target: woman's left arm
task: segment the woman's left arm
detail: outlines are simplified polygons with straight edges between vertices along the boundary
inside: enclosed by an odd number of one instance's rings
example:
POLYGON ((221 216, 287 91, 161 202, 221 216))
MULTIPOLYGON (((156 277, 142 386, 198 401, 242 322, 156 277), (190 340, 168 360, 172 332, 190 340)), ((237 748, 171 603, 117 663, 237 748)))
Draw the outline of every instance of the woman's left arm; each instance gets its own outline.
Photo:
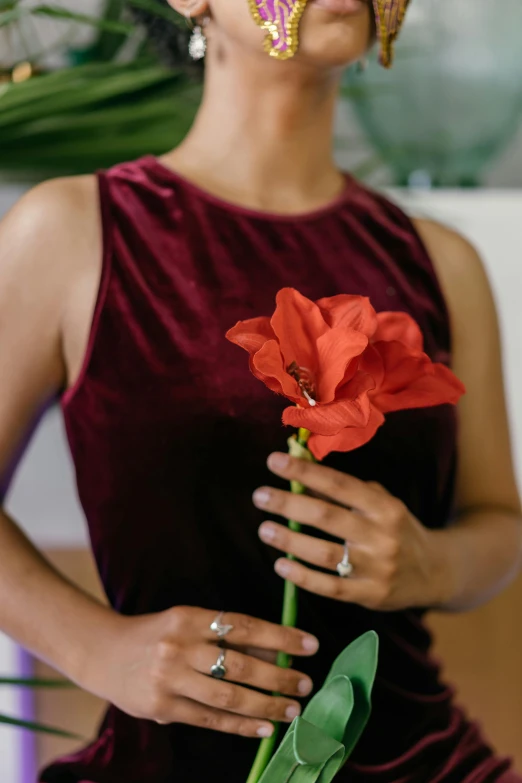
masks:
POLYGON ((468 390, 459 404, 459 467, 457 481, 458 520, 455 525, 440 533, 441 553, 446 560, 450 591, 443 608, 459 611, 473 608, 487 601, 507 586, 517 575, 522 561, 522 523, 520 501, 514 471, 504 389, 501 344, 496 310, 488 279, 479 256, 473 246, 458 234, 431 221, 417 221, 417 227, 435 264, 450 312, 453 340, 453 368, 468 390))
POLYGON ((343 546, 291 530, 270 520, 260 525, 260 538, 280 550, 295 555, 301 562, 280 558, 276 563, 277 572, 304 589, 338 600, 357 603, 375 610, 394 610, 417 606, 429 606, 450 611, 467 611, 485 602, 499 592, 516 576, 522 561, 522 517, 512 460, 503 383, 499 333, 493 297, 481 262, 473 247, 456 233, 429 221, 418 221, 418 229, 435 263, 450 311, 453 339, 453 368, 468 390, 459 404, 459 464, 457 480, 458 515, 455 523, 444 530, 427 530, 400 501, 378 484, 365 482, 323 466, 300 461, 279 453, 270 456, 268 465, 280 477, 300 481, 320 497, 300 496, 264 486, 255 492, 254 501, 258 507, 317 528, 349 543, 353 574, 348 580, 307 567, 305 562, 334 572, 343 554, 343 546))

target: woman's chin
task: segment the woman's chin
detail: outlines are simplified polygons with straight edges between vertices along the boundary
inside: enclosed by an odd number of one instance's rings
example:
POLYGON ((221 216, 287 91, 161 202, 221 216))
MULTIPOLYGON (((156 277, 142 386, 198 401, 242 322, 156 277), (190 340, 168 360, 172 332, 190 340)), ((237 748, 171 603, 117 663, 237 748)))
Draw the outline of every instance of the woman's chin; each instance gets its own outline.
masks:
POLYGON ((330 13, 318 5, 312 3, 304 15, 300 30, 300 44, 299 57, 311 64, 324 67, 345 67, 363 58, 371 43, 373 35, 372 21, 368 6, 364 7, 362 13, 344 16, 330 13))

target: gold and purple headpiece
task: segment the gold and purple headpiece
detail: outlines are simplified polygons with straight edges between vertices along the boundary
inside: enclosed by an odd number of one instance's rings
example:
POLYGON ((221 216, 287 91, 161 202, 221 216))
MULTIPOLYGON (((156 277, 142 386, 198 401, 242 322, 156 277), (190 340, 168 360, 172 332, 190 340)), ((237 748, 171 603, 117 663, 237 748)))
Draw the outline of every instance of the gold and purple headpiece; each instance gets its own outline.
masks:
POLYGON ((394 53, 394 45, 401 29, 410 0, 373 0, 374 9, 376 20, 377 34, 379 38, 381 48, 380 53, 380 61, 383 66, 387 68, 391 67, 393 63, 394 53))
POLYGON ((265 50, 270 56, 283 60, 293 57, 297 51, 299 43, 298 32, 299 24, 308 0, 248 0, 251 12, 256 23, 266 32, 265 43, 265 50))
MULTIPOLYGON (((294 56, 297 51, 299 43, 299 25, 308 0, 248 0, 251 12, 256 24, 266 32, 265 43, 265 50, 271 56, 281 60, 288 59, 294 56)), ((410 0, 373 0, 378 35, 381 46, 380 62, 389 69, 393 61, 393 47, 400 30, 410 0)))

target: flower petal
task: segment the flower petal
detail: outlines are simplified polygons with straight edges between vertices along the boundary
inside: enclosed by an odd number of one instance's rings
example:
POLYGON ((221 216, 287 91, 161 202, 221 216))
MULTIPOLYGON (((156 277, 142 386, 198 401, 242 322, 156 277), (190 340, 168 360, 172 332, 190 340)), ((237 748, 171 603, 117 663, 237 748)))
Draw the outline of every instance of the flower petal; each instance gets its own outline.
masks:
POLYGON ((370 413, 370 404, 368 396, 368 389, 373 383, 371 378, 367 377, 365 384, 363 379, 358 379, 354 387, 354 394, 349 397, 349 384, 347 386, 345 399, 325 405, 320 404, 314 407, 288 407, 283 412, 283 424, 292 426, 305 428, 316 434, 329 435, 335 434, 345 427, 356 428, 362 428, 366 427, 370 413))
POLYGON ((426 354, 418 351, 413 352, 400 342, 377 342, 374 347, 380 354, 383 360, 385 375, 382 385, 371 395, 372 403, 384 413, 397 410, 426 407, 448 403, 455 404, 465 392, 465 387, 449 368, 441 364, 434 364, 426 354))
POLYGON ((384 341, 396 341, 400 342, 414 350, 423 351, 424 341, 423 335, 416 321, 408 314, 404 312, 391 312, 385 311, 377 314, 377 328, 373 336, 373 342, 384 341))
POLYGON ((373 389, 379 389, 383 382, 385 374, 383 360, 379 351, 375 349, 374 345, 369 344, 362 355, 359 361, 358 366, 359 371, 370 376, 374 382, 373 389))
POLYGON ((286 372, 283 361, 279 344, 276 340, 270 340, 265 342, 261 349, 251 357, 251 370, 256 377, 265 383, 268 388, 277 393, 282 394, 297 404, 302 398, 301 391, 295 379, 286 372))
POLYGON ((377 327, 376 313, 368 297, 341 294, 336 296, 323 298, 315 302, 321 310, 326 323, 331 327, 347 327, 363 333, 366 337, 371 337, 377 327))
POLYGON ((319 461, 323 460, 329 453, 334 451, 341 452, 351 451, 362 446, 371 440, 379 428, 385 421, 383 414, 373 406, 371 406, 370 415, 367 425, 364 427, 353 427, 345 428, 335 435, 327 436, 313 433, 310 437, 308 444, 310 450, 315 458, 319 461))
POLYGON ((317 340, 317 353, 318 367, 316 377, 316 399, 322 403, 329 403, 334 400, 338 386, 351 379, 357 369, 357 363, 352 360, 361 355, 368 344, 368 338, 361 333, 349 328, 339 327, 330 329, 317 340))
POLYGON ((239 322, 226 332, 226 338, 252 354, 260 350, 266 341, 273 340, 275 336, 271 326, 269 317, 259 317, 239 322))
POLYGON ((319 337, 329 329, 317 305, 292 288, 284 288, 279 291, 276 298, 277 306, 271 320, 271 326, 279 342, 286 367, 290 366, 295 361, 299 367, 305 368, 314 376, 317 370, 317 349, 316 344, 319 337))
POLYGON ((399 410, 418 408, 431 407, 443 404, 456 404, 465 392, 465 387, 445 365, 437 364, 432 366, 432 372, 424 375, 411 383, 408 387, 390 394, 385 392, 379 393, 372 401, 384 413, 399 410))

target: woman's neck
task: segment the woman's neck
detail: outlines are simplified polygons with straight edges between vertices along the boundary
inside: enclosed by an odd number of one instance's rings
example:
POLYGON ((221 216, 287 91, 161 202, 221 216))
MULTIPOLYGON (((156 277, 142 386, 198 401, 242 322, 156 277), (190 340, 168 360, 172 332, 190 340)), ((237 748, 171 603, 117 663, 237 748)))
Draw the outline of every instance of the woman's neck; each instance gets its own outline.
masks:
POLYGON ((251 208, 279 212, 297 213, 315 209, 334 199, 343 188, 344 180, 334 164, 332 153, 332 131, 339 74, 319 74, 301 65, 275 62, 266 56, 246 56, 244 51, 237 51, 237 64, 233 52, 228 52, 226 57, 216 55, 209 57, 203 102, 194 126, 180 147, 164 157, 165 163, 200 186, 225 199, 251 208))

